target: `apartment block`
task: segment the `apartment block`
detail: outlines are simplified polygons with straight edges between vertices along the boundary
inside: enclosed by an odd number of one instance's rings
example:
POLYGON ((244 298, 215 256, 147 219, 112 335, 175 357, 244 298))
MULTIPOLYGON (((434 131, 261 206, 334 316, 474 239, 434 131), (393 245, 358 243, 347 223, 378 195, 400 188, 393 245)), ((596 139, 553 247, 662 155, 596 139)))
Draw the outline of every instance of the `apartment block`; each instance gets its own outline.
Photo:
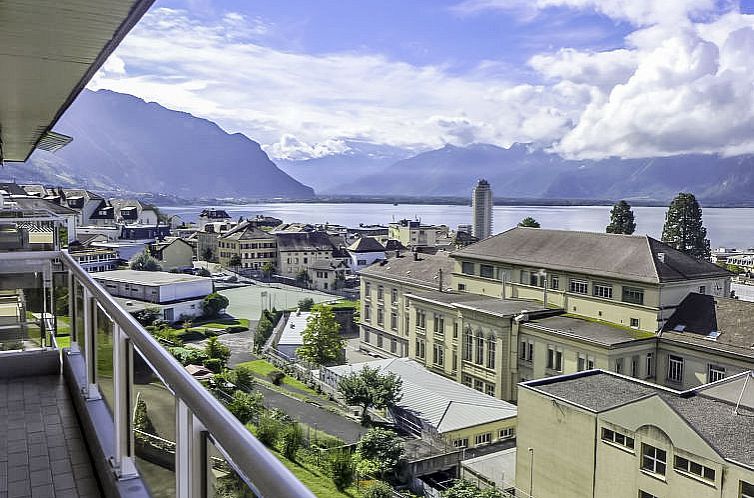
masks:
POLYGON ((261 270, 268 263, 275 267, 277 260, 277 246, 276 237, 258 228, 251 222, 245 221, 221 235, 217 240, 217 254, 221 265, 226 268, 231 267, 230 261, 236 256, 241 260, 240 268, 261 270))

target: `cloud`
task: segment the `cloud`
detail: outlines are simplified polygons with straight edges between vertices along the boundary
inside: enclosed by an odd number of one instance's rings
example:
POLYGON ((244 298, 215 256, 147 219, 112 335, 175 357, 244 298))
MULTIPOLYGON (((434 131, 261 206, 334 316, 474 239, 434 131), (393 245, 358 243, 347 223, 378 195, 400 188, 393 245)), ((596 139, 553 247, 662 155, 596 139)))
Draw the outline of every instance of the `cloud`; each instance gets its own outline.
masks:
MULTIPOLYGON (((539 80, 528 83, 511 83, 506 66, 493 60, 481 61, 478 67, 462 74, 441 65, 415 65, 364 51, 312 54, 270 48, 269 38, 277 36, 275 25, 234 13, 218 14, 212 22, 193 18, 187 11, 162 8, 151 11, 128 37, 89 85, 128 93, 216 121, 229 132, 241 132, 260 142, 274 158, 300 159, 348 152, 347 140, 358 140, 416 150, 477 142, 508 146, 516 142, 532 142, 572 158, 646 157, 698 152, 737 154, 754 151, 754 17, 733 10, 711 18, 708 0, 632 0, 531 0, 537 9, 555 6, 594 10, 638 26, 626 37, 624 46, 603 52, 563 48, 532 56, 527 63, 539 80)), ((469 0, 457 6, 470 12, 491 8, 513 8, 523 3, 515 0, 469 0)))
POLYGON ((703 16, 713 12, 717 8, 715 0, 466 0, 454 6, 453 10, 460 13, 469 15, 488 10, 503 10, 517 12, 529 19, 535 18, 538 11, 556 7, 562 7, 580 10, 594 11, 616 20, 629 22, 637 26, 646 26, 656 24, 671 24, 688 21, 689 17, 703 16))

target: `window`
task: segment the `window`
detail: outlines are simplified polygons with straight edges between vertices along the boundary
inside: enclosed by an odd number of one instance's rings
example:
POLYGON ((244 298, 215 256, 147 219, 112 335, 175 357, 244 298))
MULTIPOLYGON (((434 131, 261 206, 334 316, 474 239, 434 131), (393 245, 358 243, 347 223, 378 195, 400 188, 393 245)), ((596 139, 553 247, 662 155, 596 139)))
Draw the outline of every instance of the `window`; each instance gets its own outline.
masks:
POLYGON ((465 291, 466 289, 466 285, 462 283, 458 283, 458 285, 457 286, 459 291, 465 291))
POLYGON ((393 288, 391 290, 391 304, 396 305, 398 300, 398 293, 397 289, 393 288))
POLYGON ((397 342, 395 339, 391 339, 390 350, 391 353, 395 354, 397 350, 397 342))
POLYGON ((548 345, 547 368, 553 370, 562 371, 562 349, 554 346, 548 345))
POLYGON ((700 286, 699 289, 699 294, 703 294, 702 295, 706 294, 706 286, 700 286))
POLYGON ((467 327, 464 337, 463 356, 463 360, 468 361, 472 361, 473 339, 473 335, 471 329, 467 327))
POLYGON ((371 308, 369 304, 365 304, 364 307, 364 318, 367 322, 371 321, 371 308))
POLYGON ((708 481, 715 481, 715 470, 688 459, 676 455, 674 459, 674 469, 681 472, 692 474, 708 481))
POLYGON ((483 392, 484 388, 484 382, 478 379, 474 379, 474 389, 478 391, 483 392))
POLYGON ((578 280, 570 280, 570 292, 574 293, 583 294, 588 294, 588 284, 586 281, 578 280))
POLYGON ((624 359, 622 358, 617 358, 615 361, 615 372, 619 374, 622 374, 624 370, 624 359))
MULTIPOLYGON (((364 297, 365 299, 369 299, 370 298, 371 286, 370 282, 365 282, 364 287, 364 297)), ((288 261, 289 263, 291 262, 289 261, 288 261)))
POLYGON ((645 363, 646 375, 644 377, 649 378, 654 376, 654 353, 650 352, 646 354, 645 363))
POLYGON ((486 366, 490 369, 494 369, 496 361, 496 341, 491 338, 487 340, 487 362, 486 366))
POLYGON ((397 331, 398 327, 398 316, 396 312, 391 312, 390 325, 391 330, 396 331, 397 331))
POLYGON ((486 383, 485 386, 485 393, 486 395, 494 397, 495 395, 495 388, 494 384, 486 383))
POLYGON ((433 347, 433 364, 440 367, 444 366, 444 347, 436 343, 433 347))
POLYGON ((468 387, 472 387, 472 377, 468 375, 464 374, 462 377, 462 383, 463 385, 468 387))
POLYGON ((418 358, 423 359, 425 358, 425 341, 422 339, 417 339, 416 342, 416 354, 418 358))
POLYGON ((550 278, 550 285, 551 289, 555 290, 559 290, 559 277, 556 275, 552 275, 550 278))
POLYGON ((520 342, 519 355, 519 359, 525 361, 527 361, 527 341, 523 340, 520 342))
POLYGON ((599 283, 595 283, 593 286, 593 296, 598 297, 606 298, 611 300, 613 296, 613 290, 611 285, 599 283))
POLYGON ((474 271, 475 267, 474 263, 468 262, 462 262, 462 273, 465 274, 470 275, 474 275, 474 271))
POLYGON ((630 375, 633 377, 638 378, 639 376, 639 356, 633 356, 631 359, 631 366, 630 375))
POLYGON ((458 358, 457 351, 454 349, 452 353, 452 371, 455 372, 457 371, 458 358))
POLYGON ((661 475, 665 475, 666 469, 666 452, 663 450, 647 444, 642 444, 642 461, 641 468, 650 472, 661 475))
POLYGON ((639 490, 639 498, 658 498, 657 496, 642 490, 639 490))
POLYGON ((632 328, 636 328, 636 329, 640 328, 640 320, 637 318, 630 318, 630 327, 632 328))
POLYGON ((381 284, 379 287, 378 285, 377 296, 378 301, 383 301, 384 299, 384 288, 381 284))
POLYGON ((513 438, 515 435, 515 429, 513 428, 504 428, 506 429, 501 429, 499 432, 499 439, 506 439, 513 438))
POLYGON ((683 382, 683 369, 684 361, 682 357, 670 355, 668 358, 668 367, 667 380, 674 382, 681 383, 683 382))
POLYGON ((634 449, 634 439, 619 432, 606 428, 602 428, 602 440, 611 443, 617 444, 626 448, 630 449, 634 449))
POLYGON ((542 281, 544 278, 544 276, 534 272, 531 272, 530 275, 529 284, 532 286, 542 286, 542 281))
POLYGON ((725 378, 726 374, 725 367, 720 366, 711 364, 708 364, 708 374, 707 379, 708 383, 715 382, 725 378))
POLYGON ((475 436, 475 445, 477 445, 486 444, 491 442, 492 436, 490 432, 482 434, 480 434, 475 436))
POLYGON ((476 338, 476 348, 475 363, 481 365, 483 364, 484 350, 484 339, 480 331, 476 338))
POLYGON ((741 498, 754 498, 754 484, 745 482, 746 481, 740 481, 740 494, 741 498))
POLYGON ((424 311, 416 309, 416 327, 421 329, 425 329, 426 323, 426 314, 424 311))
POLYGON ((622 301, 627 303, 643 305, 644 303, 644 290, 639 288, 627 287, 623 287, 622 292, 622 301))
POLYGON ((380 326, 384 325, 384 311, 382 307, 378 307, 377 312, 377 322, 380 326))
POLYGON ((433 319, 433 332, 437 334, 444 335, 444 319, 443 315, 434 314, 433 319))
POLYGON ((494 267, 491 265, 481 264, 480 267, 480 275, 481 277, 490 278, 494 278, 494 267))
POLYGON ((453 324, 453 338, 456 339, 457 339, 458 335, 458 324, 459 323, 455 322, 453 324))
POLYGON ((468 447, 468 438, 460 438, 462 439, 457 439, 453 440, 453 447, 456 448, 464 448, 468 447))
POLYGON ((377 347, 382 348, 383 346, 383 339, 382 335, 378 333, 377 336, 377 347))
POLYGON ((594 357, 585 354, 579 353, 577 359, 577 371, 581 371, 594 369, 594 357))

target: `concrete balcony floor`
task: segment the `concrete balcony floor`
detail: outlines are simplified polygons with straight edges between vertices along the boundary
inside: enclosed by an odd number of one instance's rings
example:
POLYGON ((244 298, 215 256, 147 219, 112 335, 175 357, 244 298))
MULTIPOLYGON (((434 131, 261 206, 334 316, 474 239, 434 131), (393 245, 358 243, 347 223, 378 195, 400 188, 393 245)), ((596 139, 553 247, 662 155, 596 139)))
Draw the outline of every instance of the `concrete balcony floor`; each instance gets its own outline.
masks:
POLYGON ((0 498, 32 497, 47 498, 79 497, 93 498, 102 496, 79 425, 75 410, 62 375, 41 376, 0 379, 0 498))

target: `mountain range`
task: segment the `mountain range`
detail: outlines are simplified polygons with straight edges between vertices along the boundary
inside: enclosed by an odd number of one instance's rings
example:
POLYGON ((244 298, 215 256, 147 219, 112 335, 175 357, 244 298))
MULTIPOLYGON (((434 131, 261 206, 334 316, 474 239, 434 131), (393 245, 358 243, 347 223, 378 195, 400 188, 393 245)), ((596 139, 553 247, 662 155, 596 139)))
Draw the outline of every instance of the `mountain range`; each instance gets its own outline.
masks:
POLYGON ((258 143, 239 133, 228 134, 212 121, 169 109, 155 103, 148 103, 136 97, 105 90, 95 92, 84 90, 54 129, 75 138, 71 143, 54 154, 36 151, 26 164, 7 166, 4 173, 19 182, 36 182, 55 185, 80 185, 94 190, 167 193, 184 198, 219 197, 273 198, 278 197, 300 199, 313 197, 314 191, 277 168, 258 143))
POLYGON ((18 182, 37 182, 55 185, 81 185, 94 190, 165 193, 184 198, 311 199, 315 193, 345 196, 444 197, 467 197, 478 178, 488 179, 496 197, 514 199, 610 200, 625 199, 644 202, 666 202, 680 191, 692 192, 705 203, 754 205, 754 155, 727 157, 700 154, 640 159, 609 158, 595 161, 568 160, 529 144, 514 144, 509 149, 487 144, 474 144, 463 147, 449 145, 417 154, 401 148, 355 140, 345 142, 345 152, 313 159, 271 161, 258 143, 239 133, 229 134, 210 121, 144 101, 136 97, 105 90, 82 92, 55 129, 75 137, 73 142, 54 154, 36 151, 28 163, 6 166, 0 175, 10 176, 18 182))

